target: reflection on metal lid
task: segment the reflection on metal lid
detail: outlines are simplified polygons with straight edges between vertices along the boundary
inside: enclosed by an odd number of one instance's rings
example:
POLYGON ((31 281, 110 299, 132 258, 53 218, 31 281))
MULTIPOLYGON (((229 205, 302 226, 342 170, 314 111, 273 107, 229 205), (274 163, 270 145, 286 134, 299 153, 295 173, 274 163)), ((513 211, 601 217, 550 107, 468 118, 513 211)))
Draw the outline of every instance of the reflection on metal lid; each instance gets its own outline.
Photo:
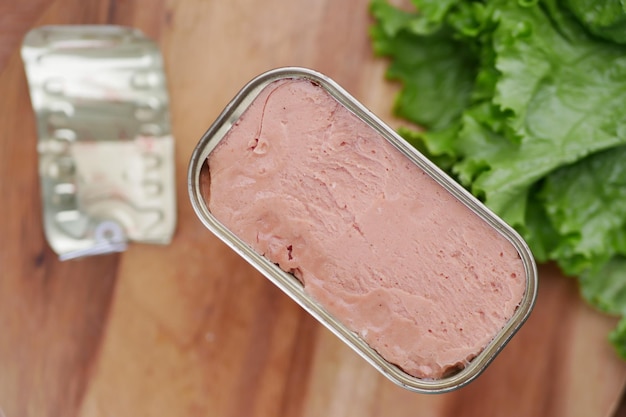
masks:
POLYGON ((176 225, 176 209, 174 171, 174 147, 169 118, 169 101, 161 54, 157 46, 138 30, 116 26, 48 26, 35 29, 28 33, 22 45, 22 55, 30 89, 32 105, 37 117, 39 165, 43 202, 44 226, 48 242, 62 260, 125 250, 129 241, 166 244, 171 240, 176 225))

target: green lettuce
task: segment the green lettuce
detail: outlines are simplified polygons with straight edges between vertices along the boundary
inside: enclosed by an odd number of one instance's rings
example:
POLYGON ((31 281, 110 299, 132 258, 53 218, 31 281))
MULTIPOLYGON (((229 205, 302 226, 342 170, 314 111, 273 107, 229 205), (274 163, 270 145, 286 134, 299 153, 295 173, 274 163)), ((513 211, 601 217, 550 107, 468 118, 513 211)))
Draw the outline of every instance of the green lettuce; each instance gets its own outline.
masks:
POLYGON ((582 23, 590 32, 597 36, 619 43, 626 44, 626 0, 567 0, 565 5, 582 23))
MULTIPOLYGON (((424 129, 401 128, 400 132, 407 140, 455 178, 524 236, 538 262, 556 262, 566 275, 577 276, 584 298, 606 313, 626 317, 626 45, 620 35, 626 34, 626 13, 622 3, 604 1, 591 8, 588 0, 494 0, 474 1, 452 0, 413 0, 415 11, 406 11, 393 7, 385 0, 371 0, 370 7, 376 22, 370 31, 375 53, 391 58, 387 76, 403 83, 393 110, 399 115, 424 129)), ((622 320, 610 338, 620 354, 626 359, 626 319, 622 320)))

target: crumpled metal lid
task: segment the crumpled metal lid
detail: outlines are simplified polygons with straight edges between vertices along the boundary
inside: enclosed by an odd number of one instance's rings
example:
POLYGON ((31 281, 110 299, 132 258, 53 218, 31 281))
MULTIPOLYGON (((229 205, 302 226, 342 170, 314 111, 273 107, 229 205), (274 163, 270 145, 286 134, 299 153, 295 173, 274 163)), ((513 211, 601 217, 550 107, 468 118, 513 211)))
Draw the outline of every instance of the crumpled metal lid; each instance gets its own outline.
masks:
POLYGON ((174 163, 174 144, 170 126, 169 101, 162 57, 156 44, 136 29, 105 25, 45 26, 30 31, 23 41, 22 56, 30 90, 31 100, 37 121, 39 168, 42 196, 44 229, 49 244, 62 260, 125 250, 129 242, 166 244, 170 242, 176 226, 176 205, 174 163))

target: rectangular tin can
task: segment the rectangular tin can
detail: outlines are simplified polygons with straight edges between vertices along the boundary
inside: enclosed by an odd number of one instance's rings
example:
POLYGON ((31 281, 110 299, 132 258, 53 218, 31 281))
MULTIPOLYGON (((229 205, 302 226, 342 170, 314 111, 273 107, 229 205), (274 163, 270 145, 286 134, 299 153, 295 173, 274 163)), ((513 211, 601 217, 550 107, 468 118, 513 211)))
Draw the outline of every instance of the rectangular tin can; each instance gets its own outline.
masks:
POLYGON ((188 173, 188 190, 192 205, 198 217, 207 228, 343 341, 386 377, 398 385, 411 391, 425 393, 443 393, 462 387, 477 377, 488 365, 527 319, 535 302, 537 287, 537 271, 534 259, 526 243, 517 233, 473 196, 425 157, 330 78, 310 69, 294 67, 287 67, 268 71, 253 79, 235 96, 200 140, 191 157, 188 173), (526 273, 524 296, 513 316, 490 343, 464 368, 457 373, 435 380, 414 377, 388 361, 373 349, 362 339, 329 313, 306 293, 300 281, 258 253, 217 220, 211 213, 204 198, 203 189, 206 185, 207 167, 207 158, 262 90, 271 83, 283 79, 306 79, 320 86, 342 105, 376 131, 411 161, 418 166, 445 189, 507 239, 518 251, 526 273))

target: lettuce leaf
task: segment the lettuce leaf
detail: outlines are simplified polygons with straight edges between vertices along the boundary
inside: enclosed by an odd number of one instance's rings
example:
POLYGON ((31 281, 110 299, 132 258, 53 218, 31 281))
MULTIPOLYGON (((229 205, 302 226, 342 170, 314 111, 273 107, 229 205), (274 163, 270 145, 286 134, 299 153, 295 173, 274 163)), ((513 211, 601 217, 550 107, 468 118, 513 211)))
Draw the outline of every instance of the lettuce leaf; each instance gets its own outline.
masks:
POLYGON ((377 2, 371 6, 379 16, 384 16, 383 23, 372 28, 373 48, 377 54, 389 56, 392 60, 387 72, 388 77, 402 81, 405 87, 396 98, 395 112, 400 116, 420 125, 425 125, 436 129, 443 128, 459 117, 468 102, 473 83, 474 74, 466 69, 476 67, 473 55, 464 49, 460 43, 440 32, 425 36, 430 47, 425 49, 417 43, 414 36, 401 28, 409 26, 414 30, 423 31, 422 26, 408 14, 392 8, 387 3, 377 2), (422 112, 414 112, 414 108, 422 108, 422 112))
MULTIPOLYGON (((609 33, 625 34, 620 28, 625 8, 618 13, 614 2, 604 1, 592 8, 589 0, 489 0, 477 1, 455 0, 413 0, 416 11, 401 11, 384 0, 370 0, 371 11, 376 21, 370 33, 376 54, 391 58, 387 77, 403 84, 394 108, 398 115, 419 125, 425 129, 401 129, 399 133, 449 173, 524 236, 539 262, 557 262, 564 273, 579 278, 582 296, 607 314, 626 316, 626 115, 626 45, 609 33)), ((626 318, 610 336, 619 351, 626 359, 626 318)))
MULTIPOLYGON (((563 167, 547 177, 540 192, 542 202, 552 225, 558 231, 559 239, 552 251, 553 258, 559 261, 563 270, 570 275, 578 275, 589 272, 608 263, 614 257, 626 254, 626 145, 589 156, 576 164, 563 167)), ((626 273, 621 280, 626 288, 626 273)), ((626 296, 624 300, 626 313, 626 296)))
POLYGON ((626 0, 567 0, 565 5, 583 24, 591 33, 608 40, 623 44, 626 44, 626 0))

